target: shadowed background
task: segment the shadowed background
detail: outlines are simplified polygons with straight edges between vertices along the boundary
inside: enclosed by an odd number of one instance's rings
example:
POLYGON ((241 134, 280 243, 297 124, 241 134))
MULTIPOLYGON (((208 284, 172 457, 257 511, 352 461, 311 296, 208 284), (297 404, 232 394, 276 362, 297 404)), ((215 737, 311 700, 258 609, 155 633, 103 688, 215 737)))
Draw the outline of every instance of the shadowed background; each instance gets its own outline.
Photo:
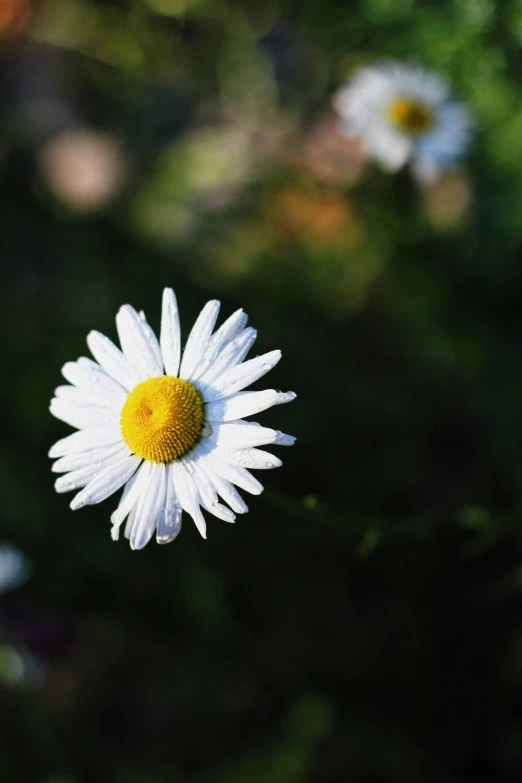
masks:
POLYGON ((433 2, 406 0, 222 2, 218 0, 0 0, 0 229, 2 340, 1 356, 0 541, 18 548, 26 558, 25 580, 0 594, 0 782, 5 783, 346 783, 519 781, 522 773, 522 103, 522 0, 433 2), (260 415, 261 422, 298 436, 295 448, 279 451, 284 468, 257 475, 267 488, 234 527, 210 517, 204 542, 187 516, 174 544, 131 552, 126 541, 111 542, 109 517, 118 497, 73 514, 67 496, 55 494, 47 450, 71 429, 50 416, 47 405, 65 362, 86 354, 85 335, 95 328, 115 339, 114 315, 128 301, 159 327, 161 292, 166 285, 177 291, 184 337, 207 298, 221 299, 223 316, 242 306, 260 333, 253 355, 281 347, 283 359, 264 385, 297 391, 298 400, 260 415), (422 190, 404 172, 391 178, 363 160, 358 144, 339 137, 330 95, 360 65, 389 57, 418 62, 445 75, 476 117, 475 143, 468 162, 422 190))

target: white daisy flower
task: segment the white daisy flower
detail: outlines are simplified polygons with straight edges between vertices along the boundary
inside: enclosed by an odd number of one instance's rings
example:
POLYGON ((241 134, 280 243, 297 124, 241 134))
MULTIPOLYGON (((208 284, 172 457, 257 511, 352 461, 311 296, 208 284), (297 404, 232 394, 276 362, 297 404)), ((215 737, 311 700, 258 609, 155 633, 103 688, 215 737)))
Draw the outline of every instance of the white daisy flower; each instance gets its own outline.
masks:
POLYGON ((341 118, 341 131, 362 141, 366 153, 378 161, 385 170, 393 172, 411 162, 414 174, 420 181, 426 183, 434 180, 441 171, 455 164, 463 155, 469 145, 472 125, 469 112, 464 105, 452 100, 447 85, 439 76, 414 67, 391 63, 359 69, 350 83, 338 90, 333 99, 334 105, 341 118))
POLYGON ((122 351, 96 330, 89 334, 86 341, 96 361, 83 357, 65 364, 61 372, 71 385, 58 386, 50 407, 52 414, 79 430, 54 444, 48 456, 58 459, 51 469, 62 474, 54 484, 58 493, 82 488, 70 503, 72 510, 100 502, 124 486, 119 506, 111 516, 113 540, 118 538, 120 525, 127 519, 125 533, 133 549, 143 549, 155 532, 158 543, 169 543, 179 534, 183 509, 191 515, 201 535, 206 539, 206 524, 201 508, 228 522, 234 522, 235 514, 249 511, 233 484, 253 494, 259 494, 264 487, 247 469, 271 469, 283 464, 277 457, 256 447, 269 444, 291 446, 296 438, 243 419, 275 405, 293 401, 295 393, 272 390, 244 392, 245 388, 266 374, 282 357, 278 350, 244 361, 256 337, 256 330, 246 326, 247 316, 239 309, 213 333, 220 306, 219 301, 208 301, 194 324, 182 356, 178 310, 174 291, 165 289, 159 342, 142 314, 125 304, 115 318, 122 351), (218 502, 219 495, 231 508, 218 502))

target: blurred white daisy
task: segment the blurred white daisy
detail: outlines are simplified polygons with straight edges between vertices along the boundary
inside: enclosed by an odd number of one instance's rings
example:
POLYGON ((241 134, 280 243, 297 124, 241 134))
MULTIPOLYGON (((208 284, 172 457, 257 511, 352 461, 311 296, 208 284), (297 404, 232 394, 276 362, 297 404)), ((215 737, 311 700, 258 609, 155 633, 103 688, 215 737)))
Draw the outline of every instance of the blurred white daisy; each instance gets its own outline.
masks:
POLYGON ((439 76, 415 67, 391 63, 359 69, 351 82, 338 90, 333 99, 335 107, 341 118, 341 129, 346 135, 360 139, 367 154, 377 160, 386 171, 397 171, 408 162, 412 164, 414 175, 423 183, 432 182, 442 170, 450 167, 460 160, 469 145, 472 126, 470 114, 465 106, 451 99, 447 84, 439 76))
POLYGON ((24 583, 29 576, 30 568, 29 564, 25 556, 18 549, 7 543, 0 543, 0 593, 17 587, 24 583))
POLYGON ((125 304, 115 318, 122 351, 106 337, 93 330, 86 340, 96 362, 84 357, 64 365, 62 372, 71 385, 57 387, 50 409, 53 415, 80 430, 53 445, 49 455, 57 459, 52 471, 66 474, 55 481, 58 493, 83 488, 70 503, 73 510, 100 502, 124 486, 121 502, 111 517, 113 538, 118 539, 120 525, 127 519, 125 534, 134 550, 143 548, 155 532, 158 543, 170 543, 180 532, 182 509, 192 516, 201 535, 206 538, 206 523, 200 507, 229 523, 249 509, 233 485, 257 495, 264 489, 247 468, 266 469, 281 466, 280 459, 256 447, 268 444, 293 445, 295 438, 243 418, 294 399, 296 394, 271 390, 247 392, 242 391, 275 366, 282 354, 277 350, 244 362, 257 332, 246 325, 247 316, 239 309, 213 333, 220 302, 208 301, 194 324, 182 356, 178 310, 173 290, 164 290, 160 338, 159 342, 144 316, 125 304), (230 507, 219 503, 218 494, 230 507))

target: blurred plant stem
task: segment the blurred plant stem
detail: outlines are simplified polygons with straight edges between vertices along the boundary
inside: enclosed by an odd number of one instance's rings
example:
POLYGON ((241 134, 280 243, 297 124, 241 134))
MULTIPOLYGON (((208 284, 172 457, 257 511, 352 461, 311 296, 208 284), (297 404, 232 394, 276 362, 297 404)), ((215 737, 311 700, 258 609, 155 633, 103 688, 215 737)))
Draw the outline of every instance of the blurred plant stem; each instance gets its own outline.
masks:
POLYGON ((497 516, 493 519, 485 509, 479 521, 475 521, 476 510, 465 508, 457 511, 437 512, 427 512, 410 517, 393 518, 381 516, 355 515, 348 512, 344 514, 308 495, 300 502, 283 493, 265 490, 262 497, 271 504, 295 517, 313 522, 313 527, 300 527, 300 530, 312 535, 318 535, 322 529, 328 529, 328 535, 335 531, 343 538, 350 537, 359 542, 356 548, 356 554, 360 556, 366 555, 383 540, 406 536, 425 540, 432 537, 436 526, 453 524, 464 530, 476 531, 484 534, 483 539, 489 544, 493 542, 501 531, 516 527, 519 523, 519 518, 497 516), (314 504, 309 502, 313 498, 314 504))

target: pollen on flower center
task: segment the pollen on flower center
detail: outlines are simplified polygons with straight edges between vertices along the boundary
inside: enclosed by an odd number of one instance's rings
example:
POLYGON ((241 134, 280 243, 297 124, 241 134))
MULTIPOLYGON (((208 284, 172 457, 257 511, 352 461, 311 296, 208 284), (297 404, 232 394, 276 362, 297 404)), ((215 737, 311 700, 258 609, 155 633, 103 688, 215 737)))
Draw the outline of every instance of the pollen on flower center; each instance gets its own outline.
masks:
POLYGON ((408 98, 400 97, 391 102, 387 109, 387 115, 391 122, 402 131, 411 135, 415 135, 424 133, 431 129, 434 123, 434 116, 433 111, 421 102, 408 98))
POLYGON ((200 434, 203 422, 203 406, 202 399, 193 385, 174 376, 161 376, 144 380, 130 391, 122 408, 120 418, 120 426, 123 439, 133 453, 146 460, 159 463, 167 463, 185 454, 196 442, 200 434))

